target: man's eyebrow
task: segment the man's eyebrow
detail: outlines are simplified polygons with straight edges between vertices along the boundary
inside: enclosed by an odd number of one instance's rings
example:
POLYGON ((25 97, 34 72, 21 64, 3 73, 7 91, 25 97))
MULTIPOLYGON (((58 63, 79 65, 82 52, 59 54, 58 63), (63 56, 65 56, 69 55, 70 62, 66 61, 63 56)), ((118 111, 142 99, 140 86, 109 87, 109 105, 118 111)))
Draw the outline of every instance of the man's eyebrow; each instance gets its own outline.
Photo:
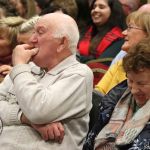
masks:
POLYGON ((40 29, 44 30, 48 30, 48 28, 42 25, 38 25, 40 26, 37 26, 33 29, 37 30, 41 30, 40 29))

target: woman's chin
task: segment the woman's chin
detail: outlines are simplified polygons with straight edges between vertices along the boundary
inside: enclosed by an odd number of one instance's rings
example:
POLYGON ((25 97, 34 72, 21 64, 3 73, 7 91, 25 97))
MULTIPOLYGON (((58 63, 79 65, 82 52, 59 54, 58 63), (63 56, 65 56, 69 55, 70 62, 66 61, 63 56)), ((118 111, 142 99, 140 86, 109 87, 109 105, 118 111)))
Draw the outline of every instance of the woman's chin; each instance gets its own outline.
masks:
POLYGON ((123 44, 121 48, 123 50, 127 52, 129 49, 130 48, 129 45, 125 44, 123 44))

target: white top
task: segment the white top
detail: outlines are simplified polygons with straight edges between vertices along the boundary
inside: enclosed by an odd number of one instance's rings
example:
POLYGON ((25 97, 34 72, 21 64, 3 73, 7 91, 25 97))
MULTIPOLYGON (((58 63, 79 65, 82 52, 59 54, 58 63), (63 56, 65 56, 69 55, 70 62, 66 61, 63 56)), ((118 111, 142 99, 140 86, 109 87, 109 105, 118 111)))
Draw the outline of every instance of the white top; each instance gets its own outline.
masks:
POLYGON ((63 150, 67 149, 72 150, 81 150, 83 145, 83 141, 88 131, 89 113, 92 105, 91 101, 92 99, 93 79, 93 75, 91 70, 85 65, 80 63, 76 60, 75 56, 72 55, 53 68, 53 69, 46 73, 45 76, 38 80, 31 72, 31 68, 27 64, 19 65, 15 66, 12 71, 10 75, 11 79, 15 86, 11 86, 9 76, 4 82, 9 86, 0 85, 0 95, 2 95, 0 98, 0 107, 2 106, 1 103, 8 103, 5 105, 11 105, 12 109, 6 107, 0 108, 0 117, 5 119, 6 114, 9 115, 8 119, 4 125, 2 133, 0 136, 0 149, 3 150, 12 150, 16 149, 27 150, 48 150, 46 149, 53 150, 63 150), (48 123, 57 121, 61 121, 65 128, 65 136, 63 141, 61 144, 55 143, 52 141, 45 142, 35 130, 30 127, 20 124, 18 117, 20 111, 19 107, 31 122, 38 124, 48 123), (14 103, 10 103, 10 99, 14 99, 14 103), (12 124, 8 127, 7 124, 12 124))

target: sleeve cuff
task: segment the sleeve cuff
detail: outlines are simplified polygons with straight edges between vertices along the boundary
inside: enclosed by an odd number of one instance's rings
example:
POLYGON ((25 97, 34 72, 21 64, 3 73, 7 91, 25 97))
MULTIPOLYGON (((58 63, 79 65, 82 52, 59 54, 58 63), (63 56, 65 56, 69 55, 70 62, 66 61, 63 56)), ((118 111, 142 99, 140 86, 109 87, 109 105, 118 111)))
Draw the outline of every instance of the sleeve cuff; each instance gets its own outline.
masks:
POLYGON ((14 66, 11 72, 10 73, 10 77, 13 82, 15 78, 20 74, 24 72, 31 72, 31 69, 28 64, 20 64, 15 66, 14 66))

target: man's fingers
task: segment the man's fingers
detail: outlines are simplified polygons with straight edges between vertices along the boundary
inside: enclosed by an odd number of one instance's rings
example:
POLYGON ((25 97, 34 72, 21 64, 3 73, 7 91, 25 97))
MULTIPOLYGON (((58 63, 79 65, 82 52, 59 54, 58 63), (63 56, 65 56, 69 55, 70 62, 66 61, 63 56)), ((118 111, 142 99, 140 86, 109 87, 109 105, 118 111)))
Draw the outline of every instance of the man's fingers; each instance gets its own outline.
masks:
POLYGON ((53 129, 54 135, 54 140, 57 142, 61 141, 61 132, 60 132, 58 127, 56 126, 55 125, 53 129))
POLYGON ((55 136, 54 133, 53 128, 50 127, 48 130, 48 135, 50 140, 55 140, 55 136))
POLYGON ((32 49, 34 47, 28 44, 22 44, 25 49, 32 49))
POLYGON ((8 71, 4 71, 0 74, 6 75, 11 71, 9 70, 8 71))
POLYGON ((60 132, 60 138, 59 143, 61 143, 64 137, 65 133, 63 125, 60 123, 58 123, 58 127, 60 132))
POLYGON ((61 143, 64 137, 64 128, 61 123, 55 123, 53 127, 53 131, 54 139, 56 142, 61 143))
POLYGON ((38 53, 39 49, 38 48, 34 48, 33 50, 32 48, 33 55, 36 55, 38 53))

